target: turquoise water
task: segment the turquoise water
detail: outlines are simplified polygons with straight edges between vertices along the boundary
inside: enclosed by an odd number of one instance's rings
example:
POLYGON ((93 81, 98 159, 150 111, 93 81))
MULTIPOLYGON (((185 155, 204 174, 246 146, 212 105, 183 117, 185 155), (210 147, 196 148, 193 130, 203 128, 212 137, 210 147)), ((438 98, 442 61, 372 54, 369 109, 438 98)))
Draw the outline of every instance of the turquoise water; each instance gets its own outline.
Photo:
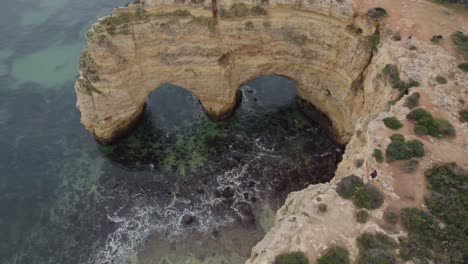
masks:
POLYGON ((320 127, 306 118, 295 103, 294 82, 278 76, 261 77, 242 87, 242 102, 232 117, 223 122, 210 122, 195 98, 185 89, 166 84, 149 95, 144 119, 129 137, 111 146, 103 146, 96 143, 80 123, 73 86, 78 74, 77 59, 84 44, 84 33, 93 21, 125 2, 105 0, 19 0, 2 3, 0 15, 0 147, 0 263, 242 263, 249 255, 250 249, 270 228, 276 211, 290 191, 299 190, 309 184, 330 180, 343 149, 320 127))

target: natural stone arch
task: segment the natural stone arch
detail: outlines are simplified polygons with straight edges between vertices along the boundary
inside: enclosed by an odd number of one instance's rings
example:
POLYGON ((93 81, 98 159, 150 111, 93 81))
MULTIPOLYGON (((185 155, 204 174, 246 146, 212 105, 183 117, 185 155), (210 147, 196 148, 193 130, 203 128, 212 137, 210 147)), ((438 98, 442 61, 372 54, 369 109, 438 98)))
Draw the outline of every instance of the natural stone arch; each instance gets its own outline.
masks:
MULTIPOLYGON (((238 88, 244 83, 259 76, 271 74, 286 76, 296 82, 298 96, 315 106, 329 117, 339 140, 344 143, 348 141, 353 132, 356 120, 369 110, 365 105, 360 84, 364 72, 372 57, 372 48, 368 45, 367 37, 347 31, 346 26, 353 21, 341 13, 337 16, 326 16, 309 6, 305 9, 296 8, 282 9, 269 4, 268 17, 254 16, 243 19, 220 19, 214 29, 192 16, 177 16, 170 13, 181 6, 158 6, 147 9, 148 14, 141 18, 138 9, 132 6, 115 10, 112 21, 120 21, 120 16, 131 17, 124 25, 113 26, 111 33, 103 21, 95 23, 87 35, 88 44, 80 60, 80 77, 76 84, 78 106, 82 114, 81 122, 101 142, 111 142, 132 128, 142 114, 145 101, 150 92, 164 83, 170 83, 183 87, 193 93, 200 101, 210 116, 219 119, 227 117, 236 105, 238 88), (243 28, 247 19, 254 25, 254 29, 243 28), (265 21, 269 22, 270 26, 265 26, 265 21)), ((201 17, 209 18, 209 10, 192 7, 187 9, 201 17)))

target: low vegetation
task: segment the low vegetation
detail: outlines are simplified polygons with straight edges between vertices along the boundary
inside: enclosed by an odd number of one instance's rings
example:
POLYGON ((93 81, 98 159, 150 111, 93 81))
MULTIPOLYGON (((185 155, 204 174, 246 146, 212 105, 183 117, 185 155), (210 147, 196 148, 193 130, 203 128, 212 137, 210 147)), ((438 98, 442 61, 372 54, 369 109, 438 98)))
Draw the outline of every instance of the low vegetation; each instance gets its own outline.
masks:
POLYGON ((459 111, 460 121, 463 122, 468 122, 468 109, 463 109, 459 111))
POLYGON ((356 215, 356 219, 358 223, 365 223, 367 222, 369 217, 369 213, 367 211, 363 210, 358 210, 360 211, 357 211, 356 215))
POLYGON ((339 246, 333 246, 327 250, 323 256, 322 256, 317 260, 317 264, 349 264, 350 262, 349 253, 347 249, 343 247, 339 246))
POLYGON ((405 173, 413 173, 417 168, 419 164, 419 161, 415 159, 411 159, 403 164, 401 168, 405 173))
POLYGON ((393 130, 397 130, 403 127, 403 124, 395 117, 386 117, 388 118, 384 118, 383 121, 386 127, 387 127, 393 130))
POLYGON ((425 154, 424 147, 423 143, 418 140, 413 140, 405 141, 404 137, 401 141, 399 135, 397 140, 395 136, 400 134, 394 134, 392 141, 387 147, 386 152, 387 161, 391 162, 397 160, 407 160, 413 158, 423 157, 425 154))
POLYGON ((451 38, 457 50, 464 60, 467 60, 468 58, 468 36, 466 35, 461 31, 457 31, 451 35, 451 38))
POLYGON ((366 14, 370 17, 373 18, 379 18, 386 17, 388 16, 388 12, 383 8, 379 7, 375 7, 368 10, 366 14))
POLYGON ((392 35, 391 39, 394 41, 401 41, 401 39, 402 39, 400 34, 394 34, 396 35, 392 35))
POLYGON ((303 252, 297 251, 299 252, 294 252, 283 254, 281 254, 275 257, 275 264, 308 264, 309 262, 307 258, 303 252))
POLYGON ((392 142, 404 142, 405 140, 404 136, 401 134, 393 134, 389 137, 392 142))
POLYGON ((431 113, 421 108, 413 110, 407 115, 407 119, 415 122, 414 132, 419 135, 429 135, 436 138, 451 137, 455 136, 456 134, 455 128, 447 120, 438 118, 434 118, 431 113))
POLYGON ((376 187, 371 184, 364 184, 361 178, 354 175, 350 175, 342 179, 337 185, 336 191, 342 198, 347 199, 351 199, 354 205, 359 208, 363 208, 371 210, 379 208, 384 202, 384 198, 382 194, 376 187))
POLYGON ((440 75, 437 75, 435 78, 436 82, 440 84, 447 84, 447 79, 444 77, 440 75))
POLYGON ((401 258, 406 261, 412 260, 416 263, 466 263, 468 252, 467 244, 468 238, 467 226, 468 212, 468 197, 466 194, 466 178, 468 174, 460 168, 454 163, 448 163, 444 164, 437 164, 425 172, 425 176, 429 185, 430 195, 425 198, 428 212, 417 208, 405 208, 401 210, 401 222, 409 234, 408 239, 401 239, 400 243, 401 247, 400 252, 401 258))
POLYGON ((345 28, 346 31, 354 35, 359 35, 363 33, 363 32, 362 28, 359 27, 354 24, 348 24, 345 28))
POLYGON ((384 213, 383 218, 384 216, 384 219, 387 223, 394 224, 398 223, 399 217, 399 216, 398 212, 392 209, 387 209, 384 213))
POLYGON ((416 92, 407 97, 405 105, 410 109, 412 109, 418 106, 419 106, 420 94, 421 93, 416 92))
POLYGON ((468 72, 468 62, 464 62, 466 63, 462 63, 458 65, 458 68, 465 72, 468 72))
POLYGON ((411 79, 407 82, 401 80, 400 77, 399 71, 396 65, 392 64, 387 64, 382 71, 382 75, 392 87, 392 88, 400 90, 404 95, 410 87, 416 87, 420 85, 417 81, 411 79))
POLYGON ((249 8, 246 4, 242 3, 235 3, 231 5, 229 9, 225 9, 221 6, 220 13, 220 17, 229 19, 230 18, 238 18, 250 16, 265 16, 268 14, 267 10, 260 5, 257 5, 251 8, 249 8))
POLYGON ((393 239, 386 235, 382 233, 370 234, 372 233, 364 233, 359 237, 357 238, 357 242, 359 250, 358 260, 357 261, 358 264, 390 264, 397 263, 396 261, 395 250, 398 244, 393 239))
POLYGON ((244 25, 246 30, 252 30, 254 29, 254 25, 252 21, 246 21, 244 25))
POLYGON ((307 36, 297 32, 291 27, 282 27, 280 30, 281 33, 284 39, 285 40, 298 46, 302 46, 305 45, 308 40, 308 38, 307 36))
POLYGON ((380 163, 382 163, 384 160, 382 152, 380 149, 374 149, 373 155, 376 161, 380 163))
POLYGON ((323 213, 327 212, 327 205, 324 203, 320 203, 318 206, 318 208, 319 212, 323 213))

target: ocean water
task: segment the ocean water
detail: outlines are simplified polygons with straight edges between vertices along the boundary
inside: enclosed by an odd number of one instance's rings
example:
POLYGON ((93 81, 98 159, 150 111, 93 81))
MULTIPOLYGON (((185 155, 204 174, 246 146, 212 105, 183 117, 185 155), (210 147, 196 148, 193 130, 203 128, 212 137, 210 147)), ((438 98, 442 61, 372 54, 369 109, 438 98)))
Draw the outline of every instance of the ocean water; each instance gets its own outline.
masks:
POLYGON ((130 136, 112 145, 104 146, 96 143, 80 123, 73 86, 78 74, 77 66, 79 54, 84 45, 84 34, 91 23, 126 1, 108 0, 17 0, 3 2, 0 11, 0 155, 0 263, 243 263, 249 256, 251 247, 260 240, 272 225, 275 213, 289 192, 302 189, 309 184, 328 181, 332 177, 343 150, 325 130, 302 114, 297 104, 294 82, 280 76, 262 76, 240 88, 243 100, 232 117, 222 122, 212 122, 206 116, 197 100, 188 91, 170 84, 163 85, 150 94, 143 120, 130 136))

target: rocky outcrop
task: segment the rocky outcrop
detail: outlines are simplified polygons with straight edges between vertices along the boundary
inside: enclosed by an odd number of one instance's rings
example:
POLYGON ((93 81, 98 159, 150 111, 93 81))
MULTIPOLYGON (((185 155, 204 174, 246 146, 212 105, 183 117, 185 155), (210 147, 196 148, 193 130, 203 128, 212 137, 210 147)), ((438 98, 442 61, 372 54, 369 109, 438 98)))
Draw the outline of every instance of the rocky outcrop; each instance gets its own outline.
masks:
MULTIPOLYGON (((170 1, 152 0, 116 9, 111 17, 107 17, 94 24, 87 34, 87 46, 81 57, 80 69, 81 75, 76 84, 77 105, 82 114, 81 122, 100 142, 110 142, 132 128, 141 115, 148 94, 164 83, 172 83, 191 91, 200 101, 210 116, 216 119, 227 117, 236 105, 238 88, 243 84, 261 75, 274 74, 285 76, 295 81, 299 96, 315 106, 330 119, 338 139, 343 142, 349 141, 357 121, 360 117, 385 107, 387 100, 384 95, 392 91, 385 91, 381 94, 369 94, 363 89, 362 78, 372 56, 373 29, 361 31, 353 29, 351 1, 339 0, 303 1, 272 1, 262 6, 268 11, 266 15, 261 12, 237 15, 242 17, 218 18, 216 22, 211 19, 211 12, 206 3, 199 1, 188 1, 184 4, 170 1)), ((229 9, 232 1, 218 1, 218 10, 229 9)), ((256 1, 244 1, 250 9, 256 1)))

